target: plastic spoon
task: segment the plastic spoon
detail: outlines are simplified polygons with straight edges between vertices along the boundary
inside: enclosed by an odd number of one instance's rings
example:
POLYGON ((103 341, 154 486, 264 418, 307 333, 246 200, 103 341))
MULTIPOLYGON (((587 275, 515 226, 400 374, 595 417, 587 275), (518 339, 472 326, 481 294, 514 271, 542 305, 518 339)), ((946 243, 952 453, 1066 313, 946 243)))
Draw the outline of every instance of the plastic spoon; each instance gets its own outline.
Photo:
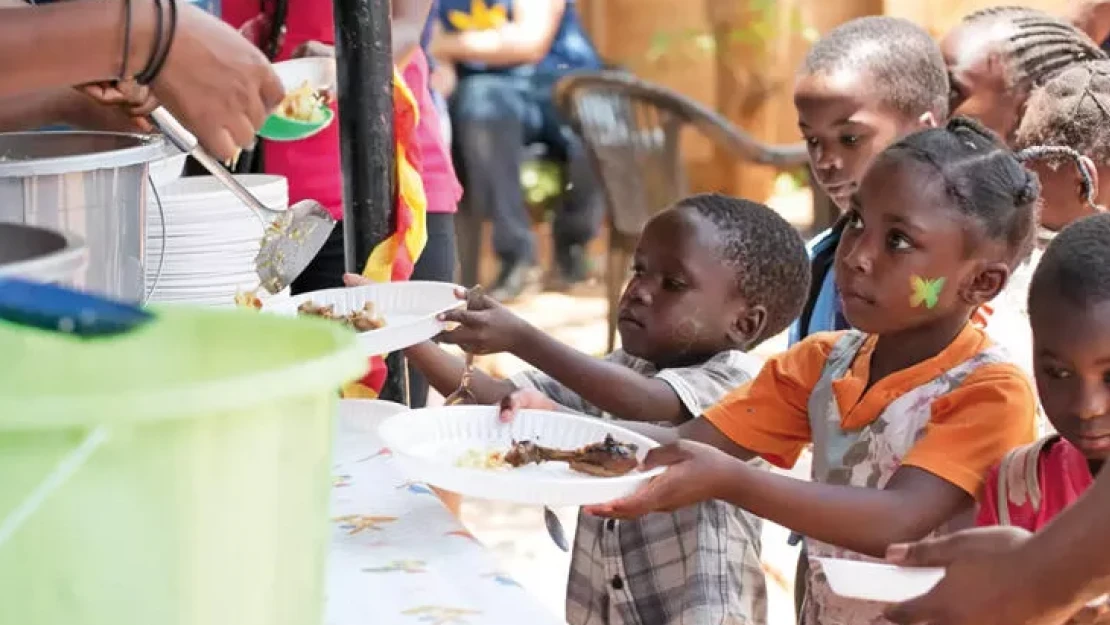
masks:
POLYGON ((200 146, 195 136, 190 133, 163 107, 152 112, 151 117, 156 127, 181 150, 191 155, 238 198, 252 210, 264 226, 264 233, 255 264, 261 287, 272 294, 279 293, 304 271, 326 242, 337 222, 316 200, 301 200, 283 212, 264 205, 215 159, 200 146), (269 223, 264 213, 274 213, 278 216, 269 223))

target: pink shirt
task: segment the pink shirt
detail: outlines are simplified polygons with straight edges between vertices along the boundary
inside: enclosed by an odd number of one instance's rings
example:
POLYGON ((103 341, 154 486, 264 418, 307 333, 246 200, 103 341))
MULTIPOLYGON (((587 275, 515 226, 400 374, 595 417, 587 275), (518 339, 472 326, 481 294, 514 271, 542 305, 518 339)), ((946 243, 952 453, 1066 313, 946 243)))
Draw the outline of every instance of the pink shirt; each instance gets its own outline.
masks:
MULTIPOLYGON (((288 178, 290 203, 305 199, 316 199, 336 218, 342 219, 343 186, 338 123, 334 123, 313 137, 293 142, 262 142, 265 171, 288 178)), ((420 107, 420 118, 417 130, 417 140, 421 153, 414 161, 419 162, 428 200, 428 212, 454 212, 462 191, 439 132, 438 116, 432 103, 427 83, 428 71, 426 58, 419 50, 404 71, 405 80, 417 99, 420 107)), ((295 49, 303 43, 314 40, 334 45, 334 23, 332 3, 326 0, 289 0, 285 39, 276 61, 288 60, 295 49)), ((236 29, 259 14, 260 5, 257 0, 222 0, 222 18, 236 29)))
POLYGON ((419 120, 416 131, 416 139, 421 152, 422 178, 428 203, 427 213, 455 213, 463 190, 454 170, 449 150, 441 135, 438 112, 432 100, 428 84, 429 70, 426 55, 418 48, 403 71, 404 80, 412 91, 419 105, 419 120))
MULTIPOLYGON (((1039 505, 1034 506, 1024 492, 1010 492, 1007 504, 1011 525, 1035 532, 1039 530, 1062 511, 1076 502, 1085 491, 1092 485, 1094 480, 1085 457, 1080 450, 1065 439, 1061 438, 1042 449, 1037 466, 1037 481, 1039 485, 1041 499, 1039 505)), ((998 511, 998 493, 999 467, 995 466, 989 474, 984 489, 976 522, 976 526, 993 526, 1002 524, 998 511)), ((1020 479, 1010 483, 1022 483, 1020 479)))

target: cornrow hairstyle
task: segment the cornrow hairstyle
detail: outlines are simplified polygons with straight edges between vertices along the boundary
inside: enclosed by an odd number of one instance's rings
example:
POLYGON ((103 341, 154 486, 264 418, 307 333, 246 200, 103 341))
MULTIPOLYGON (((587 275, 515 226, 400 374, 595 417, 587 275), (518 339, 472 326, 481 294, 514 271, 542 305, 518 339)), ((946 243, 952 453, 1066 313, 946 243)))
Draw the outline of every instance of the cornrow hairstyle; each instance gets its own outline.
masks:
POLYGON ((905 157, 932 166, 942 178, 944 193, 954 208, 979 222, 989 239, 1004 242, 1011 253, 1009 260, 1012 267, 1032 250, 1037 218, 1036 207, 1040 192, 1040 186, 1036 175, 1024 167, 1013 152, 992 132, 974 120, 956 116, 945 127, 925 130, 909 135, 888 148, 883 157, 905 157))
POLYGON ((995 6, 976 11, 964 17, 961 23, 969 25, 1000 21, 1010 24, 1014 29, 1005 43, 1003 50, 1008 60, 1008 79, 1012 88, 1027 92, 1051 79, 1055 74, 1075 63, 1106 58, 1105 52, 1083 32, 1066 22, 1046 13, 1028 7, 1016 6, 995 6))
POLYGON ((1095 196, 1095 187, 1092 174, 1082 160, 1082 155, 1074 149, 1066 146, 1032 146, 1018 151, 1016 156, 1019 161, 1026 163, 1033 161, 1058 162, 1062 157, 1070 160, 1075 166, 1081 178, 1081 192, 1088 206, 1094 209, 1099 210, 1095 196))
POLYGON ((882 16, 870 16, 851 20, 835 28, 815 42, 806 55, 802 67, 802 74, 829 73, 844 69, 861 69, 872 78, 872 87, 884 104, 905 115, 915 117, 930 111, 939 119, 947 118, 949 89, 948 72, 939 46, 927 31, 909 20, 882 16))
POLYGON ((1035 157, 1055 167, 1066 161, 1077 162, 1083 181, 1084 193, 1092 207, 1094 190, 1090 174, 1080 161, 1076 161, 1077 155, 1084 155, 1101 165, 1110 164, 1110 59, 1079 64, 1067 68, 1032 94, 1013 142, 1015 149, 1026 150, 1039 146, 1061 146, 1072 149, 1072 154, 1054 147, 1035 157))
POLYGON ((1110 300, 1110 214, 1103 213, 1089 216, 1076 220, 1061 230, 1049 245, 1036 268, 1030 284, 1028 305, 1031 312, 1040 304, 1060 297, 1075 307, 1089 307, 1110 300))
POLYGON ((691 210, 714 226, 720 238, 719 253, 723 261, 734 268, 737 292, 750 305, 761 305, 766 308, 767 318, 764 332, 756 339, 757 343, 779 334, 798 316, 805 302, 810 283, 810 264, 803 240, 794 227, 775 211, 760 203, 713 193, 690 196, 678 202, 675 208, 691 210))

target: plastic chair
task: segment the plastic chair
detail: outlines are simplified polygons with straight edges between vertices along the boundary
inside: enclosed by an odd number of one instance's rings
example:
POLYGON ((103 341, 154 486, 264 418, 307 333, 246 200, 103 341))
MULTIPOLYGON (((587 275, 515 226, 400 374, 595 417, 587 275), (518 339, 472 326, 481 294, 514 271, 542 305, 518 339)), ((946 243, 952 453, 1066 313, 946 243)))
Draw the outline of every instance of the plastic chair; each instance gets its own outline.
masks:
POLYGON ((781 146, 768 146, 732 125, 727 119, 698 103, 667 88, 643 81, 625 72, 602 71, 569 74, 556 85, 556 103, 562 114, 582 138, 602 186, 609 211, 610 237, 606 273, 606 289, 608 304, 608 345, 611 352, 615 344, 618 300, 627 278, 635 245, 646 222, 654 215, 689 194, 680 148, 680 135, 684 128, 691 127, 741 160, 787 169, 807 164, 808 157, 804 143, 781 146))

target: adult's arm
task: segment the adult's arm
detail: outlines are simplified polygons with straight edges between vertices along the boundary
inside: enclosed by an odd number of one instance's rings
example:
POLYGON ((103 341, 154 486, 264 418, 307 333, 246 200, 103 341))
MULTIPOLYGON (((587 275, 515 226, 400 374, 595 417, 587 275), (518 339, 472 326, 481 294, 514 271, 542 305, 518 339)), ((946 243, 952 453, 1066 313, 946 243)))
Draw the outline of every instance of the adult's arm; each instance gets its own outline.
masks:
POLYGON ((392 0, 392 20, 391 25, 392 53, 395 64, 399 67, 404 67, 412 53, 420 46, 421 38, 431 10, 432 0, 392 0))
POLYGON ((1093 487, 1073 506, 1066 510, 1039 533, 1029 538, 1005 535, 1009 528, 980 528, 914 544, 893 546, 887 557, 900 564, 947 567, 946 576, 931 592, 915 600, 892 607, 886 615, 894 622, 906 625, 929 623, 933 625, 1061 625, 1090 601, 1110 592, 1110 534, 1105 521, 1110 517, 1110 471, 1104 469, 1093 487))
MULTIPOLYGON (((229 26, 182 0, 178 0, 179 15, 176 36, 161 73, 152 86, 154 95, 219 158, 229 159, 254 142, 254 133, 283 96, 283 86, 265 57, 229 26)), ((120 79, 123 62, 125 7, 124 0, 73 0, 44 6, 0 7, 0 59, 4 68, 0 73, 0 97, 61 87, 120 79)), ((142 70, 149 58, 154 36, 156 15, 151 0, 132 0, 131 44, 124 74, 129 78, 142 70)))
POLYGON ((437 33, 432 45, 433 54, 436 58, 454 62, 470 62, 501 66, 521 65, 537 63, 547 55, 567 7, 567 0, 528 0, 514 3, 512 19, 497 29, 437 33))

